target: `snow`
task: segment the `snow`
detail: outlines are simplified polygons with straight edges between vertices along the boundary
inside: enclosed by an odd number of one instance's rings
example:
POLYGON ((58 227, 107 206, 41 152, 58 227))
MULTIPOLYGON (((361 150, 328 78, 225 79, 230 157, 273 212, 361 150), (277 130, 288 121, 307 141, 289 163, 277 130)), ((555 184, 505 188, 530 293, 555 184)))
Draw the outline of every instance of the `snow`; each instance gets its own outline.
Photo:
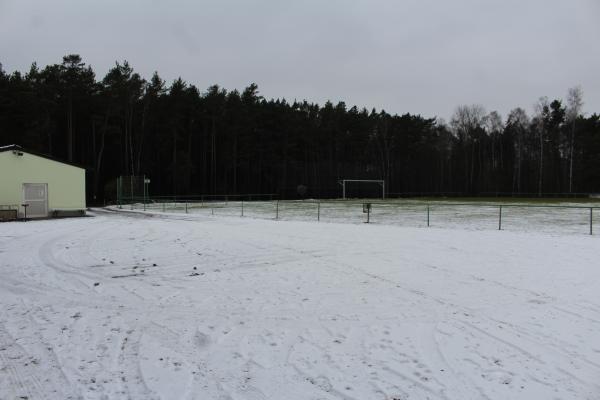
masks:
POLYGON ((587 235, 354 224, 280 221, 201 214, 96 211, 91 218, 2 223, 0 229, 0 399, 319 399, 600 399, 600 237, 587 235))

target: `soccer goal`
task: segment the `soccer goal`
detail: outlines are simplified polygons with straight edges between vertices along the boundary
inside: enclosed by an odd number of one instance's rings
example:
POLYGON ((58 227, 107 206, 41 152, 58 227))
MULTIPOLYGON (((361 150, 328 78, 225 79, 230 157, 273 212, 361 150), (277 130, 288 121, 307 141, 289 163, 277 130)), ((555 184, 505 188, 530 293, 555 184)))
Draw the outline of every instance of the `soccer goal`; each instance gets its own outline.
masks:
POLYGON ((375 189, 379 196, 379 190, 381 190, 380 195, 382 199, 385 199, 385 180, 365 180, 349 179, 339 180, 339 183, 342 187, 342 198, 346 199, 349 193, 350 188, 353 188, 352 192, 364 194, 356 197, 368 197, 364 195, 367 190, 371 193, 376 193, 373 190, 373 186, 376 185, 382 189, 375 189))

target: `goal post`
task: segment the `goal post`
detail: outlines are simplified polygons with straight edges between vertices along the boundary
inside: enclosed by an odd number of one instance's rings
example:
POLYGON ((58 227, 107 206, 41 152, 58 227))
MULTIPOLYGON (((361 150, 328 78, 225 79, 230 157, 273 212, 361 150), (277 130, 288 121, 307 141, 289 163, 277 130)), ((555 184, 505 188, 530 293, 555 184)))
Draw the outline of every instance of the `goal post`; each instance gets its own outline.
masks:
POLYGON ((342 179, 344 180, 339 180, 338 182, 342 187, 342 198, 345 199, 347 198, 347 194, 346 185, 348 183, 375 183, 380 185, 382 189, 381 198, 385 200, 385 180, 370 180, 350 179, 342 179))

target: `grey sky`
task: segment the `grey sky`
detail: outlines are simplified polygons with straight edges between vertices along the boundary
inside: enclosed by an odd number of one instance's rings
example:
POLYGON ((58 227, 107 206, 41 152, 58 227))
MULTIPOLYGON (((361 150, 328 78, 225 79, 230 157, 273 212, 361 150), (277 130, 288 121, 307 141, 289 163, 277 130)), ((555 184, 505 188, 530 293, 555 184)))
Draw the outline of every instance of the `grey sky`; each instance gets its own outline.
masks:
POLYGON ((409 112, 448 119, 457 105, 479 103, 504 115, 513 107, 521 106, 530 111, 538 97, 565 98, 568 87, 579 85, 583 87, 586 113, 600 112, 600 0, 320 0, 301 0, 130 1, 0 0, 0 60, 6 71, 27 70, 33 60, 41 66, 60 62, 63 55, 78 52, 101 78, 115 61, 127 59, 136 70, 148 79, 155 70, 169 82, 178 76, 204 90, 214 82, 228 89, 241 89, 255 81, 264 96, 324 102, 328 99, 399 113, 409 112))

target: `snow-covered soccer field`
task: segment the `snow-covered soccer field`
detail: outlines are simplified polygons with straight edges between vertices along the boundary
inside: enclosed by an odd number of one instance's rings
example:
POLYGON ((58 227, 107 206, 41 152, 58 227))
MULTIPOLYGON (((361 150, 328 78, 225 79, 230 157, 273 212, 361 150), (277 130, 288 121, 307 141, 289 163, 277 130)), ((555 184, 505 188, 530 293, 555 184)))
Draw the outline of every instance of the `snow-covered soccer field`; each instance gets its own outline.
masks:
MULTIPOLYGON (((560 201, 550 199, 540 200, 497 199, 493 201, 453 200, 386 199, 385 201, 369 199, 354 199, 343 201, 338 200, 274 201, 197 201, 161 201, 157 202, 129 204, 122 206, 124 210, 147 211, 158 213, 173 213, 212 216, 242 216, 260 219, 277 219, 295 221, 358 223, 366 222, 367 216, 363 211, 363 204, 371 201, 372 208, 369 217, 370 223, 408 227, 433 227, 451 229, 490 230, 501 228, 512 232, 540 232, 564 234, 590 234, 590 225, 600 224, 600 202, 595 199, 564 200, 560 201)), ((596 226, 596 231, 600 232, 600 226, 596 226)))
POLYGON ((439 228, 287 221, 177 213, 151 216, 140 213, 98 211, 93 218, 85 218, 0 224, 0 399, 299 399, 503 399, 600 399, 600 236, 568 234, 439 228))

